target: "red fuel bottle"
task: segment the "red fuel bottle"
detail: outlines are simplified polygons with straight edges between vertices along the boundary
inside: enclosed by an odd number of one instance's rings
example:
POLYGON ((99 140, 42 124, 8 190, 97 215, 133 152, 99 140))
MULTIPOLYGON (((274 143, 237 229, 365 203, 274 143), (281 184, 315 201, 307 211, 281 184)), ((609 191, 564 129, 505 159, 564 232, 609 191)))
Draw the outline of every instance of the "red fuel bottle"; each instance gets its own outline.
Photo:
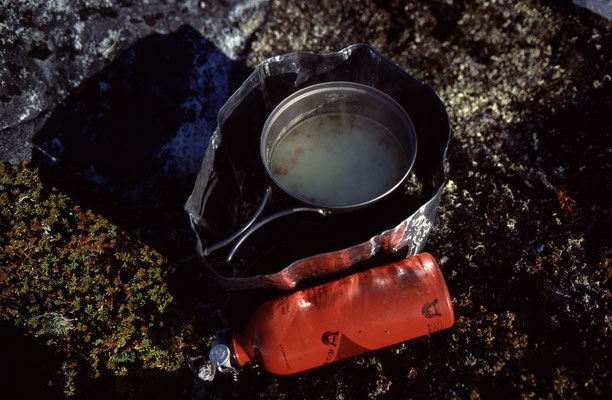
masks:
POLYGON ((413 257, 360 272, 338 280, 296 292, 263 304, 255 311, 244 332, 231 334, 228 345, 216 345, 211 350, 210 358, 220 371, 224 367, 241 366, 251 361, 259 362, 268 372, 281 375, 293 374, 353 356, 449 328, 455 323, 451 299, 440 269, 432 256, 426 252, 413 257))

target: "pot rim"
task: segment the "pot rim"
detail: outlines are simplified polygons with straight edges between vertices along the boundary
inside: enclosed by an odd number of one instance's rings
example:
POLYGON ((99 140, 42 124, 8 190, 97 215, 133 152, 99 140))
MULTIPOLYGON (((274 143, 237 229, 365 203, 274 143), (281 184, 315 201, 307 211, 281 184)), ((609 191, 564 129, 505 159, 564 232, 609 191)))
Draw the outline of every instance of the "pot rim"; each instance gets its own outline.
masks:
POLYGON ((275 185, 292 198, 304 204, 333 212, 347 212, 359 209, 379 201, 392 193, 406 180, 411 171, 416 158, 418 145, 416 131, 409 115, 405 110, 393 97, 378 89, 364 84, 346 81, 331 81, 316 84, 300 89, 287 97, 276 106, 266 119, 260 137, 260 156, 267 176, 275 185), (279 183, 270 170, 266 157, 266 139, 271 128, 281 114, 295 103, 308 96, 325 92, 331 92, 339 90, 352 91, 370 95, 384 103, 402 119, 407 129, 408 140, 413 148, 409 155, 405 153, 407 162, 406 170, 402 176, 395 184, 382 194, 359 203, 343 205, 330 205, 315 203, 299 197, 279 183))

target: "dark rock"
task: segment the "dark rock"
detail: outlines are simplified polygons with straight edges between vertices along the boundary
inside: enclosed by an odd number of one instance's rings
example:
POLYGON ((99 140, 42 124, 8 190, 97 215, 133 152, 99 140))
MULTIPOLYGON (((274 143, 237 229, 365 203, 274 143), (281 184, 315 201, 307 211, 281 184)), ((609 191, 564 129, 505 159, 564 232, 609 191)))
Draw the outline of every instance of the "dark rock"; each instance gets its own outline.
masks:
POLYGON ((46 179, 87 206, 95 209, 126 229, 137 232, 145 240, 151 232, 170 232, 188 227, 182 208, 217 120, 217 113, 233 89, 232 74, 240 72, 239 66, 191 27, 184 26, 171 34, 152 34, 138 41, 102 70, 90 77, 55 109, 31 138, 34 148, 32 162, 46 170, 46 179))
POLYGON ((164 34, 174 32, 182 25, 188 25, 207 38, 230 59, 235 59, 243 49, 247 39, 263 20, 267 0, 242 0, 172 1, 152 0, 146 3, 127 1, 112 2, 100 0, 90 0, 74 3, 57 0, 44 2, 33 1, 9 2, 0 9, 0 161, 14 162, 31 160, 31 145, 30 140, 44 122, 46 116, 77 87, 141 39, 154 33, 164 34))
POLYGON ((593 12, 598 14, 609 19, 612 19, 612 5, 609 1, 603 0, 573 0, 574 4, 580 7, 585 7, 593 12))

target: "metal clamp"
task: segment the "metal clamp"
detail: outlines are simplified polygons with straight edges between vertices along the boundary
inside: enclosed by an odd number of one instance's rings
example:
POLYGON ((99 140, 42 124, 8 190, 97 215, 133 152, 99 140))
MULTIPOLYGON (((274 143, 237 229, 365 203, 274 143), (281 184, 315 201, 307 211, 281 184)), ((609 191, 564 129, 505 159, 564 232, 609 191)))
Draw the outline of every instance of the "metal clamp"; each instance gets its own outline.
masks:
POLYGON ((226 373, 231 372, 237 374, 238 372, 231 364, 231 352, 228 346, 224 344, 215 344, 211 349, 209 353, 209 359, 216 368, 220 373, 226 373))

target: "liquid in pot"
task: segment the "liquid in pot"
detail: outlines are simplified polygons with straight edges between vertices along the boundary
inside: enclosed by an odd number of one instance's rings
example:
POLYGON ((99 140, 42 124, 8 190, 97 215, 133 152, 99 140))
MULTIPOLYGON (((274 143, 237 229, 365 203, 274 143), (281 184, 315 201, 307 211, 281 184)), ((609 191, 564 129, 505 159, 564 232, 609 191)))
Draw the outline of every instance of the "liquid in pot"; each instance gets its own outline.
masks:
POLYGON ((303 121, 295 127, 280 140, 273 152, 269 168, 276 181, 286 190, 298 198, 324 206, 348 206, 363 203, 381 196, 396 185, 405 175, 407 168, 407 159, 400 143, 388 129, 373 120, 358 115, 337 113, 316 116, 303 121))

